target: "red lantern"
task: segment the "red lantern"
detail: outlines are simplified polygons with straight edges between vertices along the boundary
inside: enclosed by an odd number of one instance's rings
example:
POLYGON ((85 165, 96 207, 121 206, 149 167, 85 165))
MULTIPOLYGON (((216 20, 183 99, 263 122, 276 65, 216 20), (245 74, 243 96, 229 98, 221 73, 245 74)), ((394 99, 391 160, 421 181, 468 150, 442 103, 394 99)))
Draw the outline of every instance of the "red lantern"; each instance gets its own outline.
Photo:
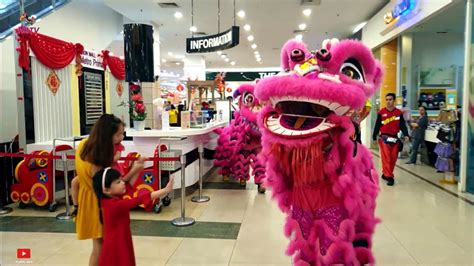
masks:
POLYGON ((225 90, 229 93, 233 92, 232 91, 232 88, 229 87, 225 90))
POLYGON ((225 88, 224 85, 220 84, 218 87, 218 91, 221 92, 223 92, 225 88))
POLYGON ((184 87, 180 84, 178 84, 176 88, 177 91, 182 92, 184 89, 184 87))

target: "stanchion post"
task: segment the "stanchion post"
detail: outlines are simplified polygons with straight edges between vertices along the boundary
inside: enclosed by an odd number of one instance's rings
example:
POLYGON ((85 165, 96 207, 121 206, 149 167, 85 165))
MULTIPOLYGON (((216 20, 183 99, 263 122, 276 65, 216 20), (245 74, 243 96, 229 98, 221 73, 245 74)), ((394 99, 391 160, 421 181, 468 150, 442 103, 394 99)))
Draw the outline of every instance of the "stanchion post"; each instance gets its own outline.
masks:
MULTIPOLYGON (((59 220, 68 220, 72 218, 72 217, 69 212, 69 193, 68 174, 67 157, 67 153, 63 153, 61 156, 62 161, 63 165, 64 173, 65 193, 66 208, 66 212, 59 214, 55 217, 59 220)), ((56 169, 52 170, 55 171, 55 170, 56 169)))
POLYGON ((187 155, 184 154, 180 155, 181 169, 181 217, 176 218, 171 221, 173 225, 182 227, 191 225, 195 223, 194 219, 189 217, 185 217, 185 188, 186 190, 185 181, 186 156, 187 155))
POLYGON ((192 197, 191 201, 198 203, 208 202, 210 199, 210 197, 208 196, 204 196, 202 195, 203 185, 203 162, 204 158, 203 153, 204 155, 204 149, 203 144, 200 144, 198 149, 199 153, 199 189, 198 196, 196 196, 192 197))

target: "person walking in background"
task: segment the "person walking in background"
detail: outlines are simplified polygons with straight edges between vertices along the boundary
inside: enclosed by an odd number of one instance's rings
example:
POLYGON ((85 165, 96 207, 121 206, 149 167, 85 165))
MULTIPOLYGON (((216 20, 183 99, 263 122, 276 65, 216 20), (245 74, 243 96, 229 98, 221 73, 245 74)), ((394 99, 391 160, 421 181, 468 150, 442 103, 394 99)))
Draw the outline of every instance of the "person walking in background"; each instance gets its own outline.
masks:
POLYGON ((424 106, 420 106, 419 109, 420 116, 418 120, 411 123, 409 124, 412 128, 412 135, 411 133, 412 141, 412 149, 409 160, 406 164, 416 164, 417 156, 420 144, 424 142, 425 134, 425 132, 428 126, 428 118, 426 113, 426 109, 424 106))
POLYGON ((386 107, 382 109, 378 112, 377 118, 373 134, 373 140, 378 141, 380 152, 383 172, 382 177, 387 183, 388 186, 394 186, 394 176, 393 172, 398 156, 400 141, 398 138, 398 132, 401 130, 404 136, 406 142, 409 140, 409 136, 405 121, 401 110, 395 107, 395 103, 396 95, 393 93, 388 93, 385 97, 386 103, 386 107))
POLYGON ((169 112, 169 120, 170 126, 175 127, 179 126, 178 125, 178 111, 174 105, 171 105, 169 112))

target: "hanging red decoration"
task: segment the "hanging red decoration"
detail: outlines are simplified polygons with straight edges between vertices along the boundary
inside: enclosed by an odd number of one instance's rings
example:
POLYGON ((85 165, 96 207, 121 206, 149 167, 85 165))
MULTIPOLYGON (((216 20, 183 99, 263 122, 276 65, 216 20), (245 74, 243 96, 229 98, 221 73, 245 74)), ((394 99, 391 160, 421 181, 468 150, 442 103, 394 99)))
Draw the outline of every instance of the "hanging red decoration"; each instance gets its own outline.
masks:
POLYGON ((71 63, 76 58, 76 74, 82 74, 81 55, 85 47, 78 43, 75 44, 66 42, 52 37, 31 31, 27 27, 21 26, 15 30, 17 35, 17 39, 20 45, 17 49, 19 53, 19 65, 24 69, 28 71, 29 69, 29 49, 31 49, 39 62, 48 67, 54 69, 60 69, 65 67, 71 63))
POLYGON ((124 80, 125 78, 125 64, 124 60, 118 57, 110 55, 108 50, 103 50, 102 53, 104 70, 105 70, 107 66, 108 66, 112 74, 116 79, 120 80, 124 80))
POLYGON ((50 90, 53 94, 53 96, 55 96, 60 86, 61 82, 54 70, 52 70, 49 74, 46 80, 46 83, 50 90))
POLYGON ((121 97, 123 93, 123 86, 121 81, 119 81, 116 86, 116 91, 118 96, 121 97))
POLYGON ((177 91, 182 92, 184 89, 183 85, 179 84, 178 84, 176 88, 177 91))
POLYGON ((225 90, 229 93, 233 92, 232 91, 232 88, 229 87, 225 90))

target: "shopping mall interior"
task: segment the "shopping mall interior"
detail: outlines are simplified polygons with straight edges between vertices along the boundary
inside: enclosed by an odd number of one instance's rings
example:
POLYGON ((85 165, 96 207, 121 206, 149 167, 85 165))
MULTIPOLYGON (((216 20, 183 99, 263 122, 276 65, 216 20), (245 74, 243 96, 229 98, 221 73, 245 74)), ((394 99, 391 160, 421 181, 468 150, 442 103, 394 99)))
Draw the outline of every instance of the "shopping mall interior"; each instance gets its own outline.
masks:
POLYGON ((0 265, 273 265, 474 265, 474 86, 474 0, 45 0, 0 0, 0 265))

